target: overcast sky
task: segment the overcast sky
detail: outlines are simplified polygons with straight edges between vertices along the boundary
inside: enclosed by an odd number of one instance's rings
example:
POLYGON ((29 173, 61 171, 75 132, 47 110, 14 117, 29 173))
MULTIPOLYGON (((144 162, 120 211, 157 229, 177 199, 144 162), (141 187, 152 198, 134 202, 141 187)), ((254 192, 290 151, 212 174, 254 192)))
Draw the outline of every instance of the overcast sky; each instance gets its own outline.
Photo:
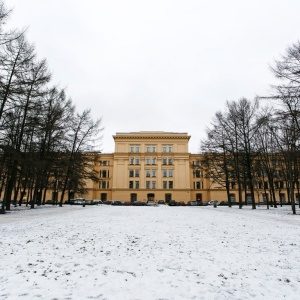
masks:
POLYGON ((193 153, 199 152, 200 140, 205 137, 205 130, 217 110, 223 109, 227 100, 237 100, 242 97, 253 99, 257 95, 266 95, 270 90, 270 84, 276 82, 268 67, 284 53, 286 48, 300 39, 300 0, 118 0, 5 0, 6 6, 14 9, 9 24, 19 28, 28 27, 27 39, 35 44, 39 59, 46 58, 53 75, 53 83, 67 88, 67 95, 72 98, 79 112, 90 107, 95 118, 102 118, 103 131, 102 152, 114 152, 114 142, 112 137, 116 132, 151 131, 187 132, 191 137, 188 150, 193 153))

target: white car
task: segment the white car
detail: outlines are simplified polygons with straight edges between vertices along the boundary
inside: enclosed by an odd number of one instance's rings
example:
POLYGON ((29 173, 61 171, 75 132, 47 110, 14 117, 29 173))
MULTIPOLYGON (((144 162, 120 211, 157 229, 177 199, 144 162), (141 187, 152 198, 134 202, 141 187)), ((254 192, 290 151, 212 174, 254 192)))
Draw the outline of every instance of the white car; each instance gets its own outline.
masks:
POLYGON ((208 202, 208 205, 218 205, 219 201, 218 203, 218 200, 212 200, 208 202))
POLYGON ((152 200, 148 200, 147 202, 147 206, 157 206, 157 203, 156 202, 152 200))

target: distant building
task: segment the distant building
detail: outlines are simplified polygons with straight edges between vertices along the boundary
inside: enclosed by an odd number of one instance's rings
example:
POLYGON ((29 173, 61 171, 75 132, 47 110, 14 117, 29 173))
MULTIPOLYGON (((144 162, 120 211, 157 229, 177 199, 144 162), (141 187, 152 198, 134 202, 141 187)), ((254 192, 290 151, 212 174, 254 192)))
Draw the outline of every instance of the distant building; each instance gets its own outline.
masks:
POLYGON ((118 133, 113 136, 115 143, 115 152, 110 154, 96 154, 95 163, 95 169, 99 172, 100 183, 88 182, 88 194, 84 197, 91 199, 133 201, 140 200, 144 201, 149 200, 165 200, 166 202, 174 200, 187 202, 191 200, 206 201, 213 199, 220 200, 226 200, 226 193, 224 189, 212 184, 209 178, 205 178, 201 164, 202 154, 190 154, 188 150, 188 144, 190 137, 187 133, 180 133, 153 131, 155 132, 140 132, 118 133))

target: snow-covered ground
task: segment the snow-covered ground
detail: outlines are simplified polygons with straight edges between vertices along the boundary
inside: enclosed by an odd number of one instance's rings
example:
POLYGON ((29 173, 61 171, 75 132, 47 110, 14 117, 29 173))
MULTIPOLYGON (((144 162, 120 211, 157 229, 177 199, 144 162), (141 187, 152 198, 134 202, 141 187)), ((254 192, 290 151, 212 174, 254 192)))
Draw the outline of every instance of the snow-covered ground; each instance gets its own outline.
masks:
POLYGON ((103 205, 95 207, 66 206, 62 208, 49 206, 32 210, 13 211, 0 216, 1 237, 0 242, 0 299, 87 299, 140 300, 210 299, 300 299, 300 214, 292 215, 290 207, 267 210, 264 206, 255 210, 221 207, 120 207, 103 205))

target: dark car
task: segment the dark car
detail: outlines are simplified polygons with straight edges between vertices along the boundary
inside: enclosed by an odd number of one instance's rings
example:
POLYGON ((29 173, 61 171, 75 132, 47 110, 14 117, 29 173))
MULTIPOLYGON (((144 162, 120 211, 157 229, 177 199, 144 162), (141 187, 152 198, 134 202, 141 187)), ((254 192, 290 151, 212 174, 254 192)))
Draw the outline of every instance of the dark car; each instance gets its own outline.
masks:
POLYGON ((85 204, 88 205, 97 205, 98 203, 93 200, 85 200, 85 204))
POLYGON ((134 201, 132 205, 135 206, 144 206, 148 205, 144 202, 140 201, 135 201, 135 203, 134 201))
POLYGON ((107 205, 111 205, 113 201, 111 200, 105 200, 107 201, 103 201, 103 204, 107 205))
POLYGON ((157 203, 161 205, 165 205, 165 201, 163 200, 158 200, 158 202, 157 203))
POLYGON ((186 206, 186 203, 183 201, 178 201, 177 204, 177 206, 186 206))
POLYGON ((111 205, 119 206, 123 205, 123 202, 119 200, 114 200, 116 201, 112 201, 111 205))
POLYGON ((177 206, 177 202, 174 200, 170 200, 168 204, 170 206, 177 206))

